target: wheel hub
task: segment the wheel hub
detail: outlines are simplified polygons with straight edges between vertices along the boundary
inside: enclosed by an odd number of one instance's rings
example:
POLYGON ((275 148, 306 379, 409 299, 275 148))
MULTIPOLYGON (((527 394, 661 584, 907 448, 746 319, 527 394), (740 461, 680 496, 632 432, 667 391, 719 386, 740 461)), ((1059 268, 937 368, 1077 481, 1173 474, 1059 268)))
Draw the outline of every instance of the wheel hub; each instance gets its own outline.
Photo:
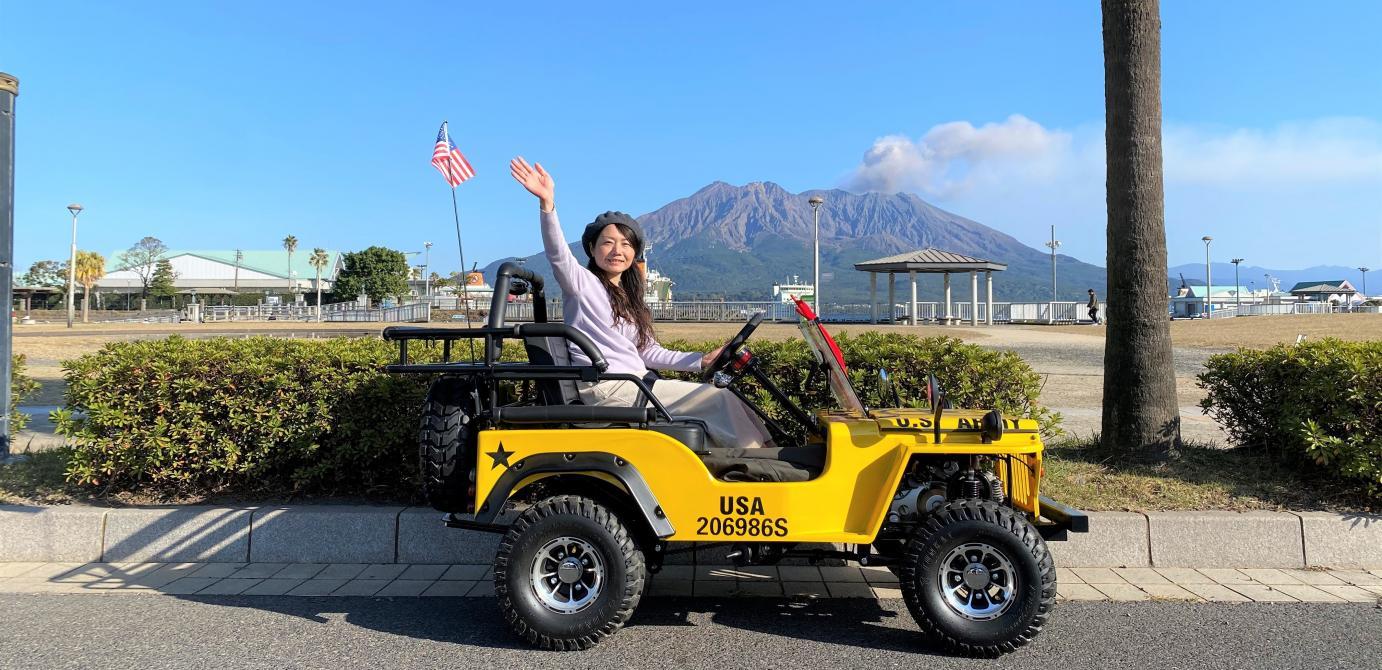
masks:
POLYGON ((976 621, 986 621, 1000 617, 1010 609, 1018 591, 1017 575, 1013 563, 1002 550, 983 542, 972 542, 957 546, 947 553, 940 565, 936 576, 943 600, 950 609, 965 618, 976 621))
POLYGON ((604 559, 592 544, 580 538, 564 536, 547 541, 536 553, 530 571, 530 583, 533 593, 544 607, 559 614, 572 614, 582 611, 599 597, 606 579, 606 568, 604 559))
POLYGON ((569 556, 562 560, 557 569, 557 575, 561 583, 566 584, 573 584, 579 581, 583 571, 583 567, 578 559, 569 556))
POLYGON ((982 564, 978 563, 972 563, 964 569, 963 580, 966 586, 975 590, 986 588, 989 584, 991 579, 989 569, 982 564))

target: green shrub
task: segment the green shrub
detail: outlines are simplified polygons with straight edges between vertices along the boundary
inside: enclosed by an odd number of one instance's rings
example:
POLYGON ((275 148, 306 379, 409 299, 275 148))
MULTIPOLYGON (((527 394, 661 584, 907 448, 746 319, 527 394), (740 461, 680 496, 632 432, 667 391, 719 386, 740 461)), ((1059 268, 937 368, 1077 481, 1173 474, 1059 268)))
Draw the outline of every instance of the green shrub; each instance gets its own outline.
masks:
POLYGON ((1271 457, 1287 463, 1312 464, 1341 477, 1365 482, 1373 493, 1382 492, 1382 341, 1345 342, 1333 338, 1293 345, 1281 345, 1265 350, 1245 350, 1210 357, 1198 384, 1208 392, 1200 406, 1223 426, 1235 442, 1262 450, 1271 457))
MULTIPOLYGON (((76 446, 66 474, 73 483, 114 491, 135 490, 164 494, 267 493, 408 494, 414 487, 418 410, 430 379, 425 375, 390 375, 381 367, 398 359, 396 345, 377 339, 300 340, 264 337, 190 340, 175 336, 168 339, 112 343, 98 352, 64 363, 67 386, 66 407, 54 413, 59 432, 72 438, 76 446)), ((872 334, 839 338, 856 387, 870 406, 892 405, 877 398, 877 367, 887 365, 906 405, 922 405, 927 372, 935 372, 956 407, 997 407, 1012 416, 1034 418, 1053 431, 1058 418, 1036 403, 1040 378, 1013 353, 989 351, 954 339, 872 334)), ((835 406, 821 377, 802 390, 813 356, 800 339, 780 342, 756 341, 750 345, 771 378, 809 411, 835 406)), ((412 361, 437 360, 440 346, 410 345, 412 361)), ((526 360, 519 342, 506 342, 502 360, 526 360)), ((667 343, 672 347, 702 352, 721 343, 667 343)), ((748 392, 766 401, 766 392, 751 383, 748 392)), ((500 398, 515 398, 518 388, 508 384, 500 398)), ((456 344, 456 354, 466 357, 465 343, 456 344)), ((770 412, 781 416, 781 408, 767 402, 770 412)))
POLYGON ((25 427, 29 419, 29 415, 17 409, 23 400, 34 393, 39 387, 39 383, 25 374, 26 366, 26 357, 22 354, 14 354, 12 358, 11 379, 11 395, 9 433, 11 438, 25 427))
MULTIPOLYGON (((1060 434, 1059 416, 1038 403, 1042 380, 1015 352, 989 350, 948 336, 921 338, 913 335, 866 332, 855 337, 845 334, 835 337, 847 364, 849 377, 862 402, 871 407, 893 407, 893 399, 880 397, 878 369, 886 368, 904 406, 924 407, 928 373, 935 374, 944 393, 956 408, 998 409, 1008 416, 1036 419, 1048 436, 1060 434)), ((782 341, 751 341, 748 345, 768 377, 810 413, 836 405, 822 377, 818 376, 808 388, 804 386, 815 358, 805 341, 799 338, 782 341)), ((745 377, 745 388, 777 419, 785 414, 750 377, 745 377)), ((724 342, 667 342, 667 348, 708 352, 724 342)), ((698 375, 667 375, 687 379, 698 379, 698 375)))
POLYGON ((379 339, 300 340, 264 337, 190 340, 175 336, 168 339, 112 343, 100 351, 65 363, 66 408, 54 413, 58 432, 73 438, 76 448, 67 473, 74 483, 124 490, 140 488, 167 493, 210 492, 225 490, 298 490, 358 492, 399 486, 411 474, 416 426, 414 412, 425 392, 425 378, 385 374, 381 366, 396 359, 396 347, 379 339))

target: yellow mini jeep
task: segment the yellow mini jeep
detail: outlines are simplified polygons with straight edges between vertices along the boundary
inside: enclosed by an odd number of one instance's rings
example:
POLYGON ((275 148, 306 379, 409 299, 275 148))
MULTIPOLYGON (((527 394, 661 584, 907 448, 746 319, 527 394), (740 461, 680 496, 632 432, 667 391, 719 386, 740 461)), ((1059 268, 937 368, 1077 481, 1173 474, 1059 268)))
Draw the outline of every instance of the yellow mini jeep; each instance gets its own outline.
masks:
POLYGON ((931 377, 929 410, 865 408, 851 387, 840 351, 806 305, 798 302, 802 330, 840 408, 810 415, 761 372, 744 344, 762 318, 755 315, 731 341, 703 378, 736 393, 760 414, 780 445, 793 434, 755 405, 735 384, 751 374, 809 435, 779 449, 709 448, 704 423, 672 415, 648 389, 656 381, 605 372, 607 362, 587 337, 561 323, 547 323, 542 278, 511 263, 499 268, 487 328, 387 327, 383 337, 400 343, 400 360, 390 372, 438 373, 423 408, 420 455, 425 493, 449 526, 504 534, 492 567, 499 607, 515 632, 534 645, 561 650, 589 648, 630 619, 649 581, 668 555, 714 542, 732 544, 731 558, 741 564, 769 564, 787 557, 852 560, 866 566, 887 566, 897 574, 907 606, 924 634, 960 654, 993 656, 1023 645, 1041 631, 1056 597, 1056 573, 1044 539, 1087 530, 1085 515, 1039 496, 1043 447, 1035 420, 1006 418, 997 411, 949 409, 931 377), (578 383, 623 379, 643 389, 637 407, 581 405, 578 383), (531 293, 534 323, 504 324, 506 297, 531 293), (409 363, 409 341, 442 341, 442 363, 409 363), (483 340, 483 361, 451 362, 452 345, 460 339, 483 340), (499 346, 504 339, 521 339, 530 359, 525 363, 499 363, 499 346), (567 353, 577 346, 591 364, 573 366, 567 353), (798 548, 825 542, 847 550, 798 548))

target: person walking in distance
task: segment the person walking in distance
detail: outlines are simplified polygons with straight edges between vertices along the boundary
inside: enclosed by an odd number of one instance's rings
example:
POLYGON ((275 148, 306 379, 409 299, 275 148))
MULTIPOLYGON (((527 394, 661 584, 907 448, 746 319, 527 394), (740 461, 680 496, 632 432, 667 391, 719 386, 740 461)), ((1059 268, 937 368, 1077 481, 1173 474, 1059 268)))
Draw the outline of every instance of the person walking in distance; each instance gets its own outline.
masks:
POLYGON ((1098 318, 1099 304, 1094 289, 1088 289, 1089 299, 1087 306, 1089 317, 1093 325, 1097 325, 1099 322, 1098 318))

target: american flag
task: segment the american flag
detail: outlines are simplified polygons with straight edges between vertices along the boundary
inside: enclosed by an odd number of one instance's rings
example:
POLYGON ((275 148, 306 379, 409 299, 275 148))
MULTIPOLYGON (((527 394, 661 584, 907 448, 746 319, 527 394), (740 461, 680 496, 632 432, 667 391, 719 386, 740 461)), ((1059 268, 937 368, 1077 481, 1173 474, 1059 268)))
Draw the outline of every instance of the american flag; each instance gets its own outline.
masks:
POLYGON ((431 163, 443 174, 451 188, 475 176, 474 170, 449 137, 447 123, 443 121, 438 134, 431 163))

